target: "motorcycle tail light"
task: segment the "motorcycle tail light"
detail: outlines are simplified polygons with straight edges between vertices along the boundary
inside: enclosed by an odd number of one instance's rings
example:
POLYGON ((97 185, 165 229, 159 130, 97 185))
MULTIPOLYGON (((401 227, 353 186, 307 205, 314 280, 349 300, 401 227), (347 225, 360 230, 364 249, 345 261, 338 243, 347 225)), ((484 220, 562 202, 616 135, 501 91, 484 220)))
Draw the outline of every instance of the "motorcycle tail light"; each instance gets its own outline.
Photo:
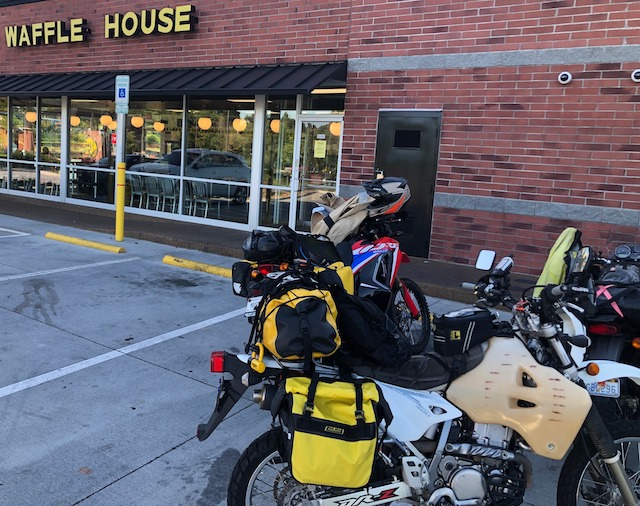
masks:
POLYGON ((274 270, 272 266, 270 265, 263 265, 258 267, 260 274, 263 274, 261 275, 265 276, 270 273, 274 270))
POLYGON ((640 337, 636 337, 632 339, 631 343, 633 348, 636 349, 640 349, 640 337))
POLYGON ((225 351, 215 351, 211 353, 210 365, 211 373, 224 373, 224 367, 225 351))
POLYGON ((598 323, 594 324, 589 324, 589 333, 597 335, 615 335, 620 333, 620 328, 616 324, 610 323, 612 324, 606 323, 598 323))

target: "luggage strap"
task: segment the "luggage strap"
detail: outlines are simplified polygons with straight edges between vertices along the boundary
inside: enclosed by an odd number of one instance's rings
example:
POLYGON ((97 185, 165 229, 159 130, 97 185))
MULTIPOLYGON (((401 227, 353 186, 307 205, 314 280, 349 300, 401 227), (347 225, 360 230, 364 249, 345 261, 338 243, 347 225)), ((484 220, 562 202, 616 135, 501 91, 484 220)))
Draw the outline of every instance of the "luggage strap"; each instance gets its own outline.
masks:
POLYGON ((611 306, 620 317, 624 317, 623 313, 616 301, 621 295, 621 294, 614 298, 611 294, 608 289, 616 285, 606 285, 599 288, 596 293, 596 298, 602 295, 608 300, 611 306))

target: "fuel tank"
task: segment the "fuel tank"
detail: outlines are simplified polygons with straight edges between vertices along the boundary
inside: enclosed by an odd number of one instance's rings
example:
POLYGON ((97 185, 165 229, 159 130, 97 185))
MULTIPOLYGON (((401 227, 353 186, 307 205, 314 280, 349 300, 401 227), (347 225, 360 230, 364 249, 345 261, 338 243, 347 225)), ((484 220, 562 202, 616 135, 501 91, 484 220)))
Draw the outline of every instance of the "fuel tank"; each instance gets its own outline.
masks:
POLYGON ((562 459, 570 448, 588 413, 592 403, 588 392, 565 377, 553 368, 541 365, 535 360, 522 342, 514 337, 491 337, 483 361, 472 370, 453 381, 446 392, 446 398, 462 410, 474 421, 478 423, 503 425, 517 431, 536 454, 556 460, 562 459))

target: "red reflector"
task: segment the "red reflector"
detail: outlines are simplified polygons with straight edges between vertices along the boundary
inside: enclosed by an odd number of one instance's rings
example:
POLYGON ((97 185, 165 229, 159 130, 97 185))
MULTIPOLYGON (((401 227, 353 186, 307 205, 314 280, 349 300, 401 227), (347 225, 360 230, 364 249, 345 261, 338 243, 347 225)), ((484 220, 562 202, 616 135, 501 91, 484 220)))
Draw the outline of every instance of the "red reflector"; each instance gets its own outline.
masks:
POLYGON ((224 373, 224 367, 225 351, 215 351, 211 353, 210 365, 212 373, 224 373))
POLYGON ((272 272, 272 269, 270 267, 264 266, 259 266, 259 270, 262 275, 265 276, 271 272, 272 272))
POLYGON ((618 326, 614 324, 596 323, 598 324, 589 324, 589 334, 602 335, 614 335, 619 334, 620 330, 618 326))

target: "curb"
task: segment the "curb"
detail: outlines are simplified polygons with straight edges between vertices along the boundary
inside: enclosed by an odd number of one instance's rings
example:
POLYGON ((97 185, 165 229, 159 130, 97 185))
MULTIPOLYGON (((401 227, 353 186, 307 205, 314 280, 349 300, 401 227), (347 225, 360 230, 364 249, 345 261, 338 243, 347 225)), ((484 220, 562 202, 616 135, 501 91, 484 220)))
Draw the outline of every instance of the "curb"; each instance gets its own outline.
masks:
POLYGON ((126 248, 119 246, 115 246, 97 242, 77 238, 54 233, 52 232, 46 232, 45 238, 82 246, 97 249, 114 253, 126 253, 126 248))
POLYGON ((231 269, 212 265, 175 257, 169 255, 165 255, 162 261, 163 263, 193 270, 205 272, 223 277, 231 278, 232 273, 231 269))

